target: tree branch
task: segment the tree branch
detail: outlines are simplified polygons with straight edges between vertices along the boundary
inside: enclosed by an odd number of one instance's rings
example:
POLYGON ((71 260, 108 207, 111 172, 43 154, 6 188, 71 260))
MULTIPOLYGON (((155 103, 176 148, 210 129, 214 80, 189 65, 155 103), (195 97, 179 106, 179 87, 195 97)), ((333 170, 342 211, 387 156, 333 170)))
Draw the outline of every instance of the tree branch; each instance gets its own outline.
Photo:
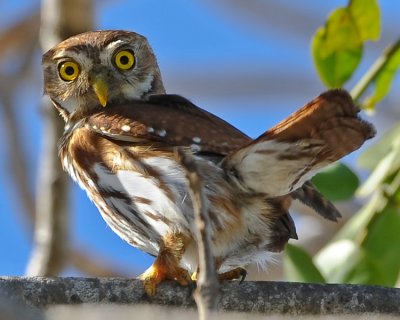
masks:
MULTIPOLYGON (((15 103, 13 98, 28 74, 31 70, 35 50, 37 50, 37 45, 39 29, 39 15, 36 13, 31 16, 26 17, 0 34, 0 59, 4 59, 7 52, 11 55, 22 53, 22 63, 12 75, 0 75, 0 111, 4 112, 2 114, 3 124, 6 128, 7 137, 4 141, 8 141, 6 154, 10 165, 10 174, 12 175, 19 201, 22 206, 23 212, 27 221, 27 230, 31 232, 33 223, 35 219, 35 201, 32 190, 30 188, 28 159, 23 147, 23 140, 19 129, 21 126, 16 113, 19 107, 15 103)), ((91 250, 82 251, 82 245, 79 249, 75 248, 69 250, 69 261, 74 267, 90 276, 126 276, 127 273, 117 268, 103 257, 95 257, 91 250)))
POLYGON ((396 42, 388 46, 384 51, 377 59, 370 68, 355 86, 351 91, 351 95, 354 100, 358 101, 367 89, 390 60, 393 55, 400 47, 400 38, 396 42))
MULTIPOLYGON (((64 123, 47 99, 44 108, 44 119, 43 150, 41 154, 38 182, 38 195, 36 203, 35 240, 35 247, 30 260, 27 271, 27 275, 58 275, 65 265, 68 253, 68 199, 69 181, 66 175, 62 170, 58 156, 57 143, 64 130, 64 123)), ((93 9, 91 0, 80 1, 76 0, 44 0, 42 4, 42 25, 40 35, 42 50, 46 51, 61 41, 68 37, 91 29, 93 25, 93 9)))
POLYGON ((24 210, 33 221, 35 213, 34 200, 32 196, 32 191, 30 190, 29 175, 27 171, 29 161, 23 147, 23 140, 18 122, 16 111, 17 107, 14 102, 14 95, 18 90, 22 81, 23 77, 31 67, 32 58, 36 47, 36 38, 26 39, 24 51, 22 58, 22 63, 14 74, 10 75, 6 75, 0 74, 0 103, 2 107, 4 123, 6 127, 8 145, 7 146, 7 151, 11 174, 14 178, 16 188, 19 192, 19 198, 24 210))
POLYGON ((0 33, 0 58, 3 58, 7 53, 20 52, 25 52, 27 45, 29 46, 30 42, 33 41, 37 44, 37 40, 40 22, 38 12, 34 12, 33 14, 19 21, 7 29, 0 33))
MULTIPOLYGON (((284 282, 247 282, 240 284, 234 282, 226 283, 221 286, 221 296, 218 306, 218 310, 272 314, 296 315, 347 314, 362 314, 367 313, 400 315, 400 289, 374 286, 355 285, 290 283, 284 282)), ((96 304, 102 303, 125 304, 149 303, 173 307, 191 307, 195 306, 188 287, 181 287, 175 282, 164 282, 159 285, 156 296, 149 298, 144 292, 142 281, 138 280, 111 278, 47 278, 35 277, 29 278, 7 277, 0 277, 0 293, 26 304, 41 309, 56 305, 89 303, 96 304)))
POLYGON ((210 231, 211 225, 207 207, 207 202, 204 193, 204 188, 202 179, 199 173, 197 165, 192 156, 177 148, 178 156, 180 162, 186 170, 186 175, 189 185, 189 191, 193 204, 196 227, 196 236, 199 260, 199 268, 200 272, 197 281, 197 289, 195 293, 195 298, 199 312, 199 319, 205 320, 209 318, 211 312, 216 309, 218 301, 219 291, 219 283, 215 268, 215 260, 212 251, 212 243, 210 231))

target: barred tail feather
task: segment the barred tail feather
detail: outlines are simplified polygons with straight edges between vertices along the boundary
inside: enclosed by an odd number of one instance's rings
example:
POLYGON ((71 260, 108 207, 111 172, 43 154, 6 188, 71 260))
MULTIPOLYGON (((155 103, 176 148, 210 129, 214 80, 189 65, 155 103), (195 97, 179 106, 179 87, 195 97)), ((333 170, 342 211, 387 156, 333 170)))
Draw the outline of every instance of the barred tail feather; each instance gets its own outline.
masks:
POLYGON ((308 180, 321 169, 357 149, 368 139, 374 136, 375 132, 373 126, 358 117, 359 110, 354 104, 349 94, 342 90, 331 90, 321 95, 258 138, 227 156, 222 164, 233 182, 237 184, 239 188, 246 192, 265 194, 269 197, 281 196, 290 193, 299 188, 308 180))
POLYGON ((341 215, 337 208, 327 199, 319 192, 315 188, 312 183, 308 181, 308 182, 304 183, 302 187, 298 189, 291 193, 291 198, 298 200, 307 206, 311 208, 317 213, 326 219, 337 222, 341 215))

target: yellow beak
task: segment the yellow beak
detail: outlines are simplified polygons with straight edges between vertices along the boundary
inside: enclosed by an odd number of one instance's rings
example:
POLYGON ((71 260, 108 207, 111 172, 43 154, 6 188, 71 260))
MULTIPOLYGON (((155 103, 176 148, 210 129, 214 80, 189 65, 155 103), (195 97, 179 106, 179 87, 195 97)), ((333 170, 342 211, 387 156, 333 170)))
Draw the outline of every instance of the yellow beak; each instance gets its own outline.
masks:
POLYGON ((106 82, 102 76, 97 76, 94 81, 92 85, 94 91, 101 105, 104 107, 107 105, 108 93, 108 86, 106 82))

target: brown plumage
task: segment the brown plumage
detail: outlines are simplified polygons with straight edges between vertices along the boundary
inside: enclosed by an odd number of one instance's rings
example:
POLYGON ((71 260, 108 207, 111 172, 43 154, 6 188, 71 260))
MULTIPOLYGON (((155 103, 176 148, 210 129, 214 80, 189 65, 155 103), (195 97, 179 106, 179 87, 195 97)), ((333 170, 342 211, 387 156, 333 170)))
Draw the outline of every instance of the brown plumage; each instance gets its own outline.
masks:
POLYGON ((185 177, 185 172, 175 156, 176 147, 193 155, 204 181, 211 223, 210 227, 216 264, 221 280, 243 274, 241 269, 252 263, 263 265, 271 259, 274 252, 281 251, 290 238, 297 238, 295 227, 289 213, 291 199, 298 199, 326 218, 335 221, 340 215, 333 205, 322 197, 307 180, 320 169, 360 147, 364 141, 374 135, 373 127, 358 117, 358 110, 347 93, 342 90, 328 91, 258 138, 253 140, 226 122, 194 105, 183 97, 165 94, 155 57, 145 38, 134 33, 123 31, 100 31, 76 36, 58 45, 43 56, 45 90, 66 121, 66 130, 60 141, 59 151, 63 166, 94 202, 105 220, 116 233, 132 245, 157 257, 154 263, 142 276, 147 294, 155 294, 156 284, 165 279, 174 279, 184 285, 190 283, 190 272, 195 272, 198 266, 192 206, 185 177))

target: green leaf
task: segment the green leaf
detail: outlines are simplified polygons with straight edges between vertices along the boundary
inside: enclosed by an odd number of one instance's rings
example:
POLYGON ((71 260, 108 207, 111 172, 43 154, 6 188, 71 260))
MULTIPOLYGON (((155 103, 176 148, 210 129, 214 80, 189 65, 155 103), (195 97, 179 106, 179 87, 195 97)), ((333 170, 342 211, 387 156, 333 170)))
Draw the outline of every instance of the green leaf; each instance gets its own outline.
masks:
POLYGON ((341 87, 351 76, 360 62, 362 54, 362 39, 360 36, 357 26, 348 7, 335 10, 329 17, 324 27, 319 28, 314 36, 312 43, 312 51, 315 65, 322 80, 328 87, 341 87))
POLYGON ((397 124, 383 135, 377 142, 362 153, 358 160, 358 165, 363 168, 368 169, 372 171, 377 165, 381 160, 383 158, 388 154, 393 147, 393 144, 397 143, 400 139, 400 124, 397 124))
POLYGON ((284 269, 286 278, 290 281, 304 282, 313 283, 325 283, 325 280, 318 269, 314 264, 310 255, 305 251, 299 247, 289 244, 288 244, 285 251, 284 262, 284 269))
POLYGON ((400 251, 396 249, 400 246, 400 214, 399 209, 385 202, 379 201, 383 198, 375 195, 372 201, 347 223, 335 238, 333 242, 326 246, 315 256, 314 261, 325 278, 329 282, 370 284, 379 285, 392 286, 396 284, 399 275, 400 265, 400 251))
POLYGON ((335 163, 313 177, 312 180, 313 183, 321 193, 331 201, 340 201, 345 200, 351 198, 354 194, 359 185, 359 180, 356 174, 348 167, 342 163, 335 163))
POLYGON ((328 282, 343 283, 348 276, 348 275, 362 259, 364 255, 361 248, 354 242, 350 240, 339 240, 324 247, 314 258, 315 263, 328 282))
POLYGON ((382 195, 376 192, 370 200, 367 205, 362 208, 344 225, 334 237, 333 241, 344 240, 358 241, 364 237, 367 231, 366 229, 369 224, 374 217, 377 211, 381 210, 385 206, 387 202, 386 198, 382 197, 382 195))
POLYGON ((400 189, 398 189, 394 194, 392 200, 395 204, 396 203, 399 208, 400 206, 400 189))
POLYGON ((343 283, 364 284, 368 284, 370 285, 384 283, 384 272, 381 268, 379 264, 379 259, 370 256, 362 247, 359 251, 363 253, 362 254, 357 262, 351 270, 347 274, 343 279, 343 283))
POLYGON ((374 109, 377 103, 381 101, 385 97, 389 91, 396 74, 399 69, 400 65, 400 44, 395 52, 391 54, 389 59, 384 66, 377 75, 374 81, 375 87, 374 92, 371 96, 367 97, 363 103, 363 106, 368 109, 374 109))
MULTIPOLYGON (((400 267, 400 251, 395 249, 399 247, 400 243, 400 215, 396 208, 388 205, 381 211, 375 212, 374 216, 369 225, 368 230, 364 230, 364 239, 360 247, 353 250, 358 252, 358 255, 347 256, 354 261, 351 266, 345 261, 343 266, 346 272, 340 274, 340 278, 334 280, 349 283, 357 283, 375 285, 394 286, 398 279, 400 267)), ((338 268, 344 270, 339 265, 338 268)))
POLYGON ((378 259, 370 255, 368 251, 363 247, 359 245, 355 242, 350 240, 340 240, 330 244, 322 249, 314 258, 315 262, 327 280, 327 282, 340 283, 346 283, 369 284, 382 283, 384 280, 384 276, 378 259))
POLYGON ((369 40, 378 40, 380 35, 381 27, 381 23, 379 6, 376 0, 351 0, 349 5, 349 9, 359 32, 362 41, 369 40))
POLYGON ((376 217, 369 227, 368 234, 363 244, 364 249, 370 257, 374 259, 378 268, 375 276, 373 276, 370 284, 393 286, 396 284, 399 275, 400 265, 400 250, 398 249, 400 246, 400 215, 398 209, 388 204, 376 217))

